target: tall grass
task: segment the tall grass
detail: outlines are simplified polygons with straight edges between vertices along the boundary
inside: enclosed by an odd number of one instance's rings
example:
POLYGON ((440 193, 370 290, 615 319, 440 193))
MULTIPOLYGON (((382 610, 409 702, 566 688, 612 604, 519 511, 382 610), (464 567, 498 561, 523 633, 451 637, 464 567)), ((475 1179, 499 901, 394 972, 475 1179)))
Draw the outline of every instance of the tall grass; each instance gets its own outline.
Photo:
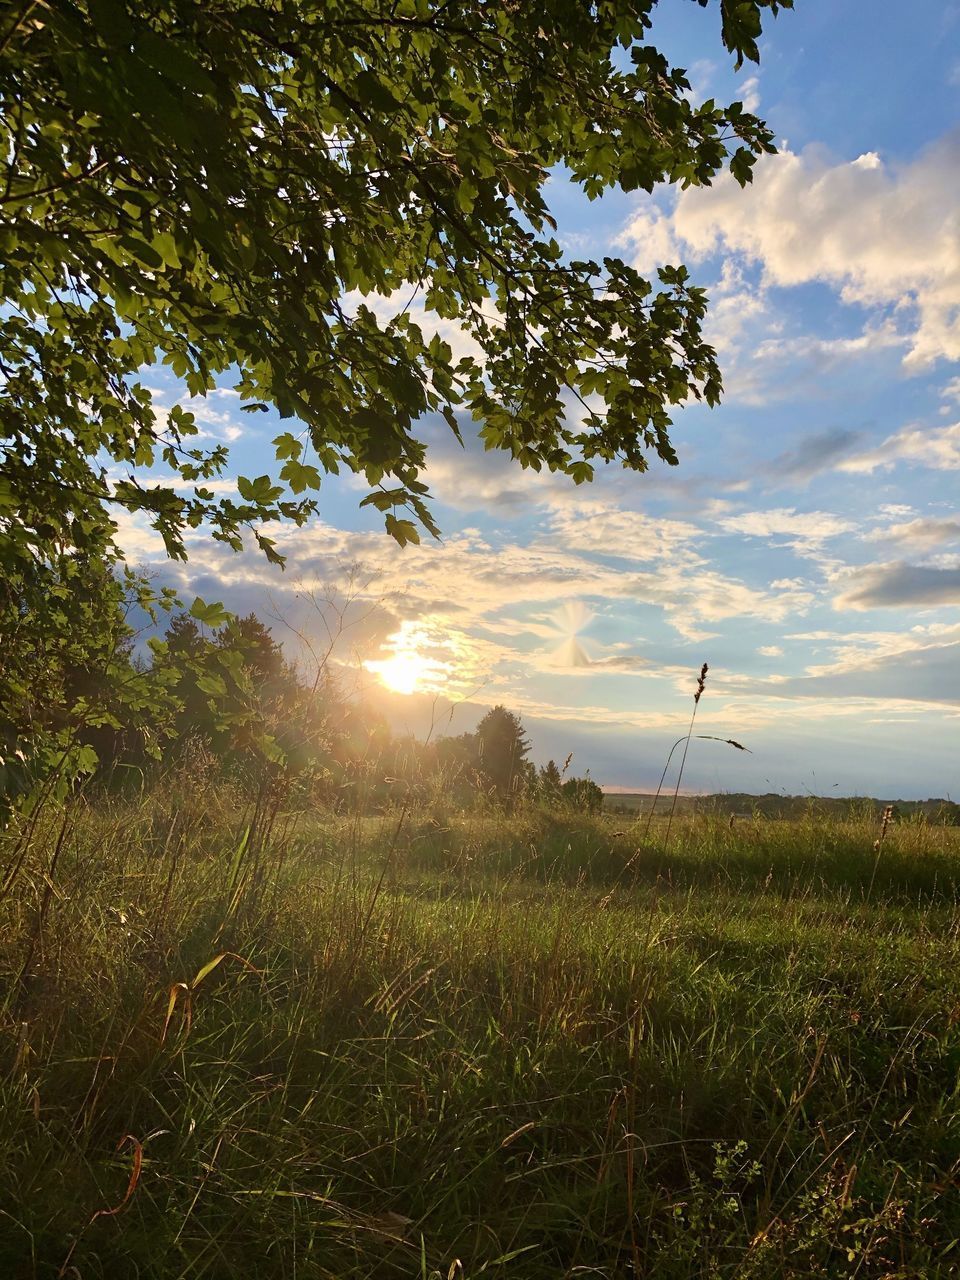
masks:
POLYGON ((882 836, 866 822, 740 822, 676 815, 669 847, 659 818, 646 838, 612 820, 528 814, 474 817, 405 808, 379 818, 282 814, 184 774, 135 801, 83 803, 39 820, 0 911, 0 1277, 207 1277, 601 1277, 952 1276, 960 1237, 960 942, 960 830, 890 823, 882 836))

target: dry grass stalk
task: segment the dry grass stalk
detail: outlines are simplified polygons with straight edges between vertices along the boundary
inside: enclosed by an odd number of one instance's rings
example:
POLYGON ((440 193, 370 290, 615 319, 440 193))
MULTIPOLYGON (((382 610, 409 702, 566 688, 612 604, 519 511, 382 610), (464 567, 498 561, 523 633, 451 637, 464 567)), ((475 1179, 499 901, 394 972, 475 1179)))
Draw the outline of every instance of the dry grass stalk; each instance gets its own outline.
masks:
POLYGON ((665 839, 665 843, 668 842, 676 807, 682 777, 699 701, 704 691, 707 674, 709 669, 708 664, 704 662, 699 674, 694 699, 694 706, 685 742, 671 807, 665 839))

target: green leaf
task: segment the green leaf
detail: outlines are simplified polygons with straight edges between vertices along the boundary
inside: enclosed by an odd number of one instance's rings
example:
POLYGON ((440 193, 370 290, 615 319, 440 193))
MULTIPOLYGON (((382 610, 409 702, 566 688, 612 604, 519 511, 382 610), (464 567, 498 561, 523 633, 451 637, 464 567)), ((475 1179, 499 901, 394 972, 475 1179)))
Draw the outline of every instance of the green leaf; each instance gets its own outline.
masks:
MULTIPOLYGON (((504 450, 516 464, 590 481, 599 459, 645 472, 651 453, 672 464, 671 413, 692 398, 716 404, 722 385, 715 353, 702 335, 706 300, 679 269, 662 277, 659 293, 624 261, 574 261, 552 233, 550 174, 563 170, 593 199, 608 189, 653 191, 663 183, 707 185, 726 169, 745 184, 758 157, 774 150, 774 133, 737 104, 691 101, 689 81, 650 40, 648 3, 542 6, 463 0, 454 7, 404 0, 388 23, 372 0, 326 9, 296 4, 138 5, 115 0, 34 5, 29 21, 10 23, 0 56, 0 127, 6 127, 8 168, 0 261, 0 548, 9 597, 42 612, 50 600, 89 639, 96 628, 79 603, 50 594, 75 588, 59 557, 115 557, 114 501, 153 525, 172 558, 185 559, 196 529, 237 550, 250 523, 307 519, 312 504, 295 500, 343 465, 396 496, 380 506, 391 534, 405 544, 436 527, 421 477, 435 449, 422 425, 435 415, 457 432, 470 421, 487 448, 504 450), (170 371, 195 396, 207 395, 226 378, 244 412, 274 412, 297 423, 274 439, 280 475, 239 478, 240 501, 208 482, 229 472, 225 447, 182 448, 194 426, 174 410, 163 441, 140 372, 157 366, 170 371), (196 488, 189 498, 131 476, 159 464, 196 488), (598 401, 580 426, 567 415, 570 390, 598 401), (462 331, 472 353, 456 357, 438 328, 462 331)), ((788 0, 720 0, 720 42, 738 59, 758 57, 764 23, 790 7, 788 0)), ((41 635, 0 678, 0 707, 40 680, 41 635)), ((256 533, 263 555, 279 564, 274 540, 256 533)))
POLYGON ((401 547, 411 543, 420 544, 420 535, 415 525, 410 520, 396 518, 391 514, 387 514, 385 518, 385 525, 387 533, 394 537, 401 547))
POLYGON ((138 55, 151 67, 173 82, 178 87, 202 94, 213 91, 214 83, 209 73, 185 46, 185 41, 162 36, 148 30, 137 35, 135 46, 138 55))
POLYGON ((169 267, 179 268, 181 263, 174 238, 168 231, 154 235, 152 242, 152 247, 160 257, 162 263, 169 267))
POLYGON ((293 459, 289 459, 280 471, 281 478, 287 482, 293 493, 299 494, 308 489, 319 489, 321 484, 321 477, 317 468, 311 465, 303 464, 293 459))
POLYGON ((88 8, 96 30, 108 45, 118 46, 128 44, 133 36, 133 29, 126 6, 121 0, 88 0, 88 8))
POLYGON ((302 444, 293 434, 288 432, 275 437, 273 442, 278 460, 298 458, 302 452, 302 444))
POLYGON ((231 616, 220 603, 206 603, 199 597, 195 597, 188 614, 205 625, 215 629, 224 625, 229 621, 231 616))
POLYGON ((222 677, 214 673, 207 673, 198 677, 196 682, 199 689, 203 692, 213 697, 224 698, 227 696, 227 687, 222 677))
POLYGON ((118 238, 117 244, 128 251, 141 263, 152 269, 161 269, 164 265, 164 261, 160 254, 153 246, 138 238, 130 235, 123 235, 118 238))

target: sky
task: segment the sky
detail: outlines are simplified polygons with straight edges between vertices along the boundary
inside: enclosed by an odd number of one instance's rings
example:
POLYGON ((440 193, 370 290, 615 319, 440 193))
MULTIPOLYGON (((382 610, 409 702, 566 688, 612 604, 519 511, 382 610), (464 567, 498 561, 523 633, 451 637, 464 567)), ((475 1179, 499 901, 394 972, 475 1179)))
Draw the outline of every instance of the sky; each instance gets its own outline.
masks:
MULTIPOLYGON (((399 550, 360 502, 367 486, 355 477, 324 480, 319 517, 302 529, 269 530, 288 562, 281 572, 254 550, 236 555, 200 532, 190 540, 187 565, 164 564, 155 538, 133 518, 120 521, 126 554, 181 591, 261 615, 293 658, 308 668, 328 653, 399 728, 420 734, 469 731, 487 707, 501 702, 522 716, 538 763, 573 753, 572 768, 611 789, 652 790, 674 739, 686 732, 701 663, 710 668, 694 732, 741 741, 748 753, 707 738, 693 741, 683 790, 916 798, 960 795, 960 3, 928 0, 802 0, 766 27, 759 64, 736 71, 720 45, 718 7, 660 0, 651 40, 688 73, 697 99, 742 100, 775 130, 779 154, 761 160, 746 191, 724 176, 710 188, 587 199, 558 174, 546 190, 563 245, 579 256, 619 255, 645 271, 683 260, 711 298, 707 334, 719 353, 726 393, 718 410, 692 404, 678 411, 672 435, 681 466, 652 463, 646 475, 609 467, 590 486, 532 472, 426 421, 429 484, 443 539, 399 550)), ((226 385, 202 402, 189 402, 208 441, 231 445, 229 477, 273 471, 271 440, 283 427, 273 415, 247 415, 226 385)), ((172 405, 179 389, 156 374, 157 402, 172 405)))

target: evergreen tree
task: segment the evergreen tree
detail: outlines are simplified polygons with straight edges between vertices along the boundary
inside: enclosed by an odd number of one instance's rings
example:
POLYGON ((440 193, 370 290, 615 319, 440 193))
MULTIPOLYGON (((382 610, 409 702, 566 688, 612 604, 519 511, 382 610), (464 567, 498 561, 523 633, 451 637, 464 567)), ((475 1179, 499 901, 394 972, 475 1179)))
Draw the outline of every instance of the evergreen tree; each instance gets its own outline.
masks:
POLYGON ((558 804, 561 798, 562 774, 555 761, 551 759, 546 765, 539 770, 538 785, 539 796, 543 803, 552 806, 558 804))
POLYGON ((501 802, 511 804, 519 790, 524 771, 524 762, 531 748, 519 717, 499 704, 493 708, 481 719, 476 732, 478 769, 481 775, 501 802))

